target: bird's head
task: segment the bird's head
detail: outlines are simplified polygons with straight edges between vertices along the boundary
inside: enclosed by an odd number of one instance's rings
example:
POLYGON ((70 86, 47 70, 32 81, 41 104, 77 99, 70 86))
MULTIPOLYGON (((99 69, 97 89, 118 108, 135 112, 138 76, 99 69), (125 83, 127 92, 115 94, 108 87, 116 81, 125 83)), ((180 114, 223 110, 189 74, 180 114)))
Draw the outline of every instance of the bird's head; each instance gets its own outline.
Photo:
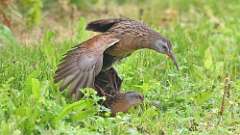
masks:
POLYGON ((143 95, 140 94, 135 92, 128 92, 124 94, 124 99, 130 104, 128 105, 132 105, 130 106, 134 105, 132 106, 142 103, 144 99, 143 95))
MULTIPOLYGON (((129 108, 133 107, 143 102, 144 98, 141 94, 132 91, 132 92, 121 93, 117 93, 115 96, 111 97, 113 99, 109 100, 110 102, 109 106, 110 106, 112 114, 113 117, 114 115, 115 117, 116 113, 121 112, 127 112, 129 108)), ((107 100, 106 102, 108 102, 107 100)))
POLYGON ((170 58, 174 61, 173 62, 177 69, 179 69, 175 56, 172 50, 172 45, 170 41, 169 40, 162 37, 159 38, 158 37, 156 41, 155 39, 152 45, 151 44, 151 49, 152 49, 160 53, 165 54, 170 58))

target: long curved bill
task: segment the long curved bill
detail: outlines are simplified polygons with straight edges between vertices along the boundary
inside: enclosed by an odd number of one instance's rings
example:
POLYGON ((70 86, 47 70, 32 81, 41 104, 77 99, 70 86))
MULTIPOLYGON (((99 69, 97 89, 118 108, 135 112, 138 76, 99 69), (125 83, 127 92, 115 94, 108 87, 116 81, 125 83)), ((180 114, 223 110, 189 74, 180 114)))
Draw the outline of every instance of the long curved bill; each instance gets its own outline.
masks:
POLYGON ((176 66, 177 70, 179 70, 179 67, 177 63, 175 55, 171 52, 173 51, 170 51, 167 55, 171 58, 175 66, 176 66))

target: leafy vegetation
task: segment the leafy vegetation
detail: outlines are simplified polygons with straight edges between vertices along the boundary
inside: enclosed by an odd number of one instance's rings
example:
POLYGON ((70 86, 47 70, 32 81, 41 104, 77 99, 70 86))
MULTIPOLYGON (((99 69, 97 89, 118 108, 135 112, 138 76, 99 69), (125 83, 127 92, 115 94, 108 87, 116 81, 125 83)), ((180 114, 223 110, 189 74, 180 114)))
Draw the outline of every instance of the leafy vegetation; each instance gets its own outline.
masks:
POLYGON ((34 26, 38 26, 40 23, 42 15, 41 16, 42 12, 42 1, 40 0, 22 0, 20 1, 19 2, 19 6, 23 13, 24 13, 23 15, 25 16, 27 25, 31 27, 34 26))
MULTIPOLYGON (((240 134, 240 40, 239 11, 240 7, 238 1, 193 1, 195 0, 161 2, 154 0, 149 2, 142 1, 136 5, 143 9, 142 19, 162 34, 170 38, 174 45, 174 49, 180 66, 180 71, 177 71, 171 61, 167 59, 162 55, 149 50, 141 50, 136 52, 131 56, 115 66, 124 80, 123 90, 135 90, 144 94, 145 100, 142 105, 131 109, 129 113, 120 114, 116 117, 109 117, 109 110, 96 103, 99 99, 93 90, 86 89, 84 98, 79 101, 73 101, 58 90, 58 86, 53 83, 53 77, 56 66, 64 53, 73 46, 90 37, 90 33, 84 30, 87 16, 74 21, 74 34, 62 39, 58 40, 59 33, 51 29, 44 31, 42 37, 37 43, 25 44, 19 41, 11 30, 4 25, 0 24, 0 134, 4 135, 37 134, 110 134, 118 135, 123 134, 214 134, 240 134)), ((115 7, 124 8, 130 4, 134 10, 136 6, 135 1, 123 1, 120 6, 115 3, 107 10, 114 11, 115 7)), ((41 26, 40 20, 41 13, 30 12, 37 15, 31 20, 41 26)), ((46 1, 36 0, 36 5, 31 7, 39 10, 41 4, 47 3, 46 1)), ((138 13, 127 14, 130 11, 125 11, 127 16, 138 18, 138 13)), ((92 0, 94 6, 99 6, 99 1, 92 0)), ((81 5, 80 1, 71 0, 81 5)))

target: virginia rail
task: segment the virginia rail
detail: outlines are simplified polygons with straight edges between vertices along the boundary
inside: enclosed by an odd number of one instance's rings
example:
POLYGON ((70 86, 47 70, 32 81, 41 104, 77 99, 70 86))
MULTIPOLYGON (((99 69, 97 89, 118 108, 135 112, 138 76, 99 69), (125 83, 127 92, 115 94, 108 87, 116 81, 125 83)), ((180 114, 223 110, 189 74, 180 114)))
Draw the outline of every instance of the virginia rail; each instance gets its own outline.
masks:
MULTIPOLYGON (((118 95, 123 95, 125 94, 120 92, 120 88, 122 81, 117 74, 113 67, 114 63, 128 56, 136 50, 145 48, 152 49, 160 53, 168 55, 173 61, 178 70, 178 66, 174 55, 172 50, 172 46, 169 40, 150 28, 142 22, 136 21, 131 19, 123 18, 119 18, 117 19, 104 19, 91 22, 88 24, 86 29, 92 31, 101 33, 83 42, 75 47, 71 50, 67 52, 61 63, 59 64, 54 77, 55 83, 60 82, 60 90, 69 89, 71 95, 75 95, 80 92, 79 89, 89 87, 93 88, 97 91, 100 96, 114 97, 117 99, 118 95)), ((124 96, 127 98, 133 96, 124 96)), ((139 96, 140 94, 134 93, 139 96)), ((125 95, 129 95, 127 92, 125 95)), ((108 106, 111 108, 111 105, 108 106)))
POLYGON ((122 93, 120 90, 121 90, 121 85, 122 81, 113 67, 108 70, 100 73, 99 74, 95 79, 95 84, 96 88, 95 88, 97 91, 99 96, 104 96, 107 98, 106 99, 103 104, 105 106, 111 109, 111 115, 114 116, 119 112, 127 112, 129 108, 137 105, 143 102, 143 98, 144 99, 142 95, 138 93, 133 91, 131 92, 122 93))
POLYGON ((131 91, 132 92, 120 93, 119 93, 113 96, 109 97, 107 95, 106 101, 104 103, 105 106, 111 109, 111 116, 117 116, 115 115, 119 112, 127 112, 129 108, 137 105, 143 102, 144 98, 143 96, 138 93, 131 91))

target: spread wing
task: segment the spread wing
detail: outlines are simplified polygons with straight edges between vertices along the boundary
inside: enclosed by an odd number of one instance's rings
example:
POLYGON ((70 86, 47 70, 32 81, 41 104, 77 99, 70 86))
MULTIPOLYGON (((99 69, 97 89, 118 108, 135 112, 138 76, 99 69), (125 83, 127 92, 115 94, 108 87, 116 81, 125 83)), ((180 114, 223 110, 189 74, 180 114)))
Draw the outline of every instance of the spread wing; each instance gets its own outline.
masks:
POLYGON ((55 83, 60 82, 60 90, 64 90, 65 88, 69 88, 71 94, 75 94, 80 88, 84 88, 89 87, 94 88, 95 75, 96 76, 100 72, 102 68, 103 58, 103 52, 109 47, 113 45, 119 41, 119 39, 117 39, 110 35, 106 35, 102 34, 103 35, 98 35, 84 42, 68 52, 65 56, 60 64, 59 64, 55 74, 54 81, 55 83))

